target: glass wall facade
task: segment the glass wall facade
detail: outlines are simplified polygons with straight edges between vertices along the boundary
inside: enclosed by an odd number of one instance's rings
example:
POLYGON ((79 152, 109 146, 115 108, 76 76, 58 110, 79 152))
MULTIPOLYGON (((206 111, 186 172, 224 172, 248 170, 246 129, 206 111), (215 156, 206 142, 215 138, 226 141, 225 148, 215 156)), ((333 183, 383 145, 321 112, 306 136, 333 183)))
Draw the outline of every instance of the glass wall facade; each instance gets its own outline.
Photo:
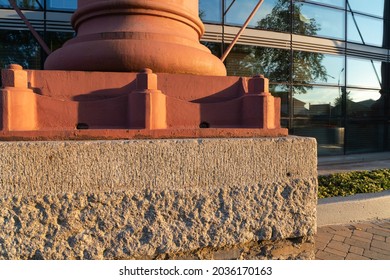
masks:
MULTIPOLYGON (((390 1, 380 0, 371 1, 347 0, 265 0, 246 30, 226 60, 228 74, 249 76, 261 73, 271 80, 271 93, 282 98, 282 125, 290 130, 290 134, 317 138, 319 155, 335 155, 384 151, 390 149, 390 133, 389 70, 390 1)), ((258 2, 257 0, 200 0, 201 16, 206 25, 206 30, 217 30, 216 26, 222 27, 218 38, 211 32, 206 34, 203 39, 215 54, 219 56, 224 51, 258 2)))
MULTIPOLYGON (((4 68, 7 64, 17 63, 26 68, 33 69, 41 69, 43 65, 46 55, 42 50, 38 43, 24 23, 10 5, 9 0, 0 0, 0 68, 4 68)), ((77 6, 77 0, 16 0, 17 4, 34 28, 41 36, 52 51, 62 46, 63 43, 74 36, 74 32, 70 25, 70 18, 77 6)))
MULTIPOLYGON (((356 153, 385 151, 390 149, 390 99, 389 94, 390 56, 390 0, 374 0, 370 1, 352 0, 265 0, 225 62, 229 75, 250 76, 261 73, 270 79, 271 92, 282 99, 282 126, 289 129, 290 134, 317 138, 319 155, 336 155, 356 153)), ((199 0, 200 16, 205 24, 206 33, 201 40, 217 57, 222 55, 259 0, 199 0)), ((24 24, 10 6, 8 0, 0 0, 0 68, 12 63, 18 63, 29 69, 41 69, 46 56, 24 24)), ((52 50, 57 48, 74 35, 70 25, 70 18, 77 5, 77 0, 17 0, 18 4, 52 50)))

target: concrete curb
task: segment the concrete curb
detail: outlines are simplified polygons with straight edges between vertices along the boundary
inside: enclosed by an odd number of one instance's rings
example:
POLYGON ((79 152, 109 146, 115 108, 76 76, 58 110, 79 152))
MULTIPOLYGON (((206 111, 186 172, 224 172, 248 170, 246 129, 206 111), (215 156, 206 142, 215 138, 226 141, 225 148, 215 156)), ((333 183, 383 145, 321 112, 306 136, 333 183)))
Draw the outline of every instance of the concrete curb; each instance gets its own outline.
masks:
POLYGON ((328 175, 336 173, 340 173, 356 171, 367 171, 372 170, 389 168, 390 164, 390 152, 386 152, 384 153, 362 154, 341 156, 323 157, 318 157, 318 175, 328 175))
POLYGON ((361 194, 345 197, 337 197, 321 199, 318 201, 317 210, 317 226, 322 226, 340 224, 345 224, 353 222, 364 221, 378 219, 385 219, 390 218, 390 190, 378 193, 361 194))
POLYGON ((390 152, 382 152, 378 153, 358 154, 347 155, 331 156, 327 156, 319 157, 318 160, 318 166, 323 166, 343 164, 360 163, 385 160, 390 160, 390 152))

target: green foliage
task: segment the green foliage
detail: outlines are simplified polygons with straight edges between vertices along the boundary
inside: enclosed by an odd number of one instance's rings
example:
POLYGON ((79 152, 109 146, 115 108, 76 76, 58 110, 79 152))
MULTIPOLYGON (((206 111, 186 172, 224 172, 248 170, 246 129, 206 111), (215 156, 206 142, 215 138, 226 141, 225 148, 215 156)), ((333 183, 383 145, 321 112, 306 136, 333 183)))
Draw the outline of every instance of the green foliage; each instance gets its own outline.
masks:
POLYGON ((319 176, 318 179, 319 188, 318 189, 318 198, 322 198, 340 196, 345 196, 352 195, 360 193, 370 193, 379 192, 390 189, 390 169, 380 169, 382 170, 366 171, 360 171, 334 174, 325 176, 319 176))

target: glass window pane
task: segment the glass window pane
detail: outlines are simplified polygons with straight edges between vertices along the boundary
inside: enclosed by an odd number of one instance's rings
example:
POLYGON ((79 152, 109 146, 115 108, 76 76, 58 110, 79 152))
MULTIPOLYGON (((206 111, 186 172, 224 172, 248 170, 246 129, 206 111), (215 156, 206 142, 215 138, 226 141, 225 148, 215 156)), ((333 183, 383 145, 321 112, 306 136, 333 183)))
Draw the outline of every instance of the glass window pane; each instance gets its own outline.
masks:
POLYGON ((317 150, 319 156, 332 155, 339 155, 343 154, 344 150, 344 143, 345 129, 346 128, 342 127, 341 120, 337 119, 323 120, 315 120, 308 118, 303 118, 299 119, 294 119, 294 125, 292 130, 292 134, 295 135, 308 137, 312 137, 316 138, 317 142, 317 150))
POLYGON ((48 8, 53 9, 60 9, 75 10, 77 7, 77 0, 49 0, 48 3, 48 8))
POLYGON ((270 84, 270 91, 273 96, 278 97, 281 99, 281 117, 284 118, 288 118, 290 109, 289 108, 289 94, 290 90, 288 86, 283 84, 270 84))
POLYGON ((203 22, 217 23, 221 23, 222 21, 222 6, 221 1, 223 0, 200 0, 199 3, 199 15, 203 22))
POLYGON ((380 17, 383 17, 384 13, 384 6, 385 0, 372 0, 368 1, 356 0, 348 0, 350 7, 351 8, 347 7, 348 12, 351 9, 354 12, 358 12, 365 13, 380 17))
MULTIPOLYGON (((312 137, 316 138, 318 146, 318 155, 335 155, 343 153, 344 141, 344 136, 345 130, 340 119, 342 110, 342 92, 341 87, 327 87, 313 86, 315 87, 308 88, 306 94, 294 94, 294 119, 293 134, 303 136, 312 137)), ((297 92, 300 90, 296 89, 293 91, 297 92)))
MULTIPOLYGON (((384 20, 383 35, 383 42, 382 47, 388 49, 390 49, 390 20, 386 20, 384 20)), ((389 11, 390 9, 390 1, 389 3, 389 11)), ((390 19, 390 11, 389 13, 389 19, 390 19)))
POLYGON ((298 34, 305 35, 316 36, 339 39, 345 39, 345 30, 344 32, 345 21, 344 19, 345 15, 344 11, 337 9, 330 8, 306 3, 299 2, 295 4, 294 9, 294 22, 293 31, 298 34))
POLYGON ((7 0, 0 0, 0 7, 3 8, 9 8, 10 6, 9 1, 7 0))
MULTIPOLYGON (((290 31, 290 1, 286 0, 265 0, 249 24, 249 27, 286 32, 290 31)), ((247 19, 254 8, 258 2, 258 0, 236 0, 233 4, 230 9, 227 13, 225 18, 227 24, 242 26, 247 19)), ((232 0, 228 0, 230 1, 226 1, 226 10, 232 2, 232 0)))
POLYGON ((384 25, 384 21, 380 19, 375 18, 356 14, 355 13, 353 18, 352 13, 348 13, 348 41, 364 44, 378 46, 382 46, 383 44, 384 25))
POLYGON ((290 51, 282 49, 260 47, 240 45, 236 45, 225 61, 228 72, 228 75, 239 76, 253 76, 257 74, 262 74, 272 82, 288 82, 290 79, 290 51))
MULTIPOLYGON (((44 6, 44 5, 43 1, 46 1, 44 0, 16 0, 16 4, 17 4, 19 8, 24 9, 39 9, 44 6)), ((0 8, 12 8, 8 0, 0 0, 0 8)), ((78 1, 76 0, 75 0, 76 2, 78 1)))
MULTIPOLYGON (((389 150, 390 150, 390 124, 387 126, 387 138, 386 149, 389 150)), ((389 119, 388 123, 390 123, 390 121, 389 119)))
POLYGON ((294 95, 293 93, 294 109, 294 116, 299 117, 308 117, 320 119, 327 119, 336 117, 341 116, 341 99, 342 91, 340 87, 321 87, 317 86, 311 87, 307 87, 306 93, 296 93, 300 92, 300 88, 296 86, 293 87, 294 95))
POLYGON ((335 6, 341 8, 345 8, 345 0, 310 0, 310 2, 316 2, 320 4, 325 4, 335 6))
POLYGON ((348 123, 348 128, 346 131, 346 153, 359 153, 376 152, 383 151, 384 145, 384 127, 383 123, 370 121, 358 120, 360 121, 352 122, 348 123))
POLYGON ((345 61, 344 56, 317 53, 313 53, 300 51, 294 51, 294 58, 293 77, 295 83, 306 84, 330 84, 339 86, 344 85, 344 80, 345 72, 344 74, 345 65, 344 67, 345 61))
POLYGON ((369 88, 374 88, 381 89, 381 62, 372 60, 349 57, 347 59, 347 85, 352 86, 364 87, 369 88))
MULTIPOLYGON (((43 3, 44 2, 39 2, 38 4, 36 0, 17 0, 16 2, 19 8, 26 9, 40 9, 40 7, 39 3, 43 3)), ((41 4, 42 7, 45 5, 41 4)))
POLYGON ((349 117, 360 118, 374 117, 379 116, 383 116, 384 112, 384 98, 381 98, 381 94, 380 94, 379 90, 374 90, 352 89, 348 88, 346 97, 347 103, 347 113, 349 117))
POLYGON ((207 47, 211 52, 214 55, 218 57, 221 57, 221 43, 211 42, 201 41, 201 43, 207 47))
POLYGON ((30 69, 40 69, 40 48, 38 44, 35 39, 29 31, 13 30, 0 30, 0 68, 4 68, 10 64, 19 64, 23 66, 23 68, 30 69))
POLYGON ((74 33, 72 32, 47 32, 46 35, 46 40, 51 49, 51 51, 53 51, 61 47, 62 47, 62 45, 70 39, 74 37, 74 33))

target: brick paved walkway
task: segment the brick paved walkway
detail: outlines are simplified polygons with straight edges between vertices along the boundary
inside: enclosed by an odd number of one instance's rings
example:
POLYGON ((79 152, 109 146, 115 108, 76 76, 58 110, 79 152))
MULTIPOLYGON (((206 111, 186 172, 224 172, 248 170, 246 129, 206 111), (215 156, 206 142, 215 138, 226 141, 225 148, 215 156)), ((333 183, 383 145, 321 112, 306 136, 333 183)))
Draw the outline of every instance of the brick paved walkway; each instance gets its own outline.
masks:
POLYGON ((390 260, 390 219, 385 220, 373 221, 346 225, 337 225, 320 227, 315 238, 316 242, 316 259, 321 260, 367 260, 371 259, 376 260, 390 260))

